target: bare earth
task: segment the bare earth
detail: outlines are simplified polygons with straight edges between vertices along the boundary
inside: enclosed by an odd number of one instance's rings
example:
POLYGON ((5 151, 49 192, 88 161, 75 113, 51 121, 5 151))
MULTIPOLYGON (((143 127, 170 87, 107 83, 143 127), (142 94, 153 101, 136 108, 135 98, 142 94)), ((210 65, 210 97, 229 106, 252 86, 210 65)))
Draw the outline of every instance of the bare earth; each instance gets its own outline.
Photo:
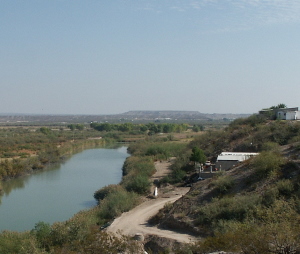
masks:
MULTIPOLYGON (((138 206, 128 212, 124 213, 113 222, 107 229, 108 232, 116 233, 119 231, 125 235, 133 236, 137 234, 137 233, 145 235, 149 234, 172 239, 181 242, 188 243, 197 240, 192 236, 187 234, 183 234, 172 231, 159 229, 156 227, 150 226, 147 221, 161 209, 167 203, 172 203, 186 194, 190 189, 185 187, 183 188, 173 188, 165 193, 160 193, 161 189, 158 189, 158 197, 154 199, 150 199, 144 202, 138 206)), ((157 172, 153 175, 152 179, 159 179, 168 173, 169 169, 170 161, 156 162, 155 165, 157 172)))

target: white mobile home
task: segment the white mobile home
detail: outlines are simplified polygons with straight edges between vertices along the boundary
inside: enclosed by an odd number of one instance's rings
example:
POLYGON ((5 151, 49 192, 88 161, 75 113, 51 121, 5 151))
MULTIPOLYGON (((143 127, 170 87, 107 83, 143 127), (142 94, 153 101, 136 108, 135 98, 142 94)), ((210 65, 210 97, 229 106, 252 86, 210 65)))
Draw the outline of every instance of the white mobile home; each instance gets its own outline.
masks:
POLYGON ((232 167, 238 164, 240 162, 249 159, 254 156, 258 155, 258 153, 237 152, 236 152, 223 152, 219 155, 218 155, 216 163, 216 168, 223 170, 227 170, 232 167))

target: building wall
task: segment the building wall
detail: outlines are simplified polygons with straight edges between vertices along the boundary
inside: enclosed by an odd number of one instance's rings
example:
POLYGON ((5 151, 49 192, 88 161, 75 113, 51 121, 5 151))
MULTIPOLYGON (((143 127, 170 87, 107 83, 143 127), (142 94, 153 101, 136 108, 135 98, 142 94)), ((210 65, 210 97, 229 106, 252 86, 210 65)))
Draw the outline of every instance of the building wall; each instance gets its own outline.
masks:
POLYGON ((281 111, 277 112, 277 119, 284 120, 300 120, 300 111, 290 111, 286 112, 281 111))
POLYGON ((215 165, 215 168, 217 168, 219 172, 221 169, 221 171, 225 171, 237 165, 238 163, 239 165, 239 161, 217 161, 215 165))
POLYGON ((276 119, 281 120, 286 120, 286 114, 290 112, 278 111, 276 114, 276 119))
POLYGON ((238 164, 240 162, 249 159, 254 156, 256 156, 260 153, 256 153, 238 152, 223 152, 219 155, 218 155, 216 163, 216 168, 219 169, 221 168, 221 170, 227 170, 238 164))

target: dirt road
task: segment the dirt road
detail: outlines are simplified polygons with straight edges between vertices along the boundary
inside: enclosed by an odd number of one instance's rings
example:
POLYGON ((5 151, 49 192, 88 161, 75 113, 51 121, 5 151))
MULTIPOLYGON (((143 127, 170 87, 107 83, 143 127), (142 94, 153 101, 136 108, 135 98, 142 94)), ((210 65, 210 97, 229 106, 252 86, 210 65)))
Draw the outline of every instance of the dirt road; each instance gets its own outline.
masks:
MULTIPOLYGON (((193 236, 187 234, 183 234, 167 230, 158 229, 157 227, 152 227, 147 223, 148 219, 157 213, 168 202, 172 203, 174 202, 188 192, 189 188, 175 188, 164 194, 160 194, 160 188, 158 191, 158 197, 155 199, 151 199, 144 202, 130 211, 122 214, 121 216, 114 220, 114 221, 107 229, 108 232, 116 233, 120 230, 122 234, 126 235, 133 236, 138 233, 155 235, 176 240, 180 242, 184 242, 187 243, 196 240, 193 236)), ((157 179, 165 174, 168 170, 168 166, 171 162, 159 162, 155 164, 157 172, 152 178, 157 179)))
POLYGON ((155 235, 176 240, 180 242, 184 242, 188 243, 195 238, 186 234, 182 234, 167 230, 162 230, 155 227, 149 226, 147 222, 149 218, 157 213, 168 202, 174 202, 187 192, 189 188, 179 188, 172 192, 173 193, 168 193, 168 197, 162 197, 146 201, 132 210, 128 212, 124 213, 119 217, 107 228, 108 232, 118 233, 116 231, 120 230, 122 234, 127 235, 133 236, 138 233, 155 235))

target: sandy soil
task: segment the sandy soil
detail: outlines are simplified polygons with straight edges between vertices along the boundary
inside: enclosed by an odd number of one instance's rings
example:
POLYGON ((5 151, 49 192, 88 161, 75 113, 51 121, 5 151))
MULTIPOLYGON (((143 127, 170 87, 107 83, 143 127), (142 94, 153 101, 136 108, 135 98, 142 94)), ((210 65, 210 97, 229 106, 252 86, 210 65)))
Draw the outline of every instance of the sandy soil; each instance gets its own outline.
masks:
MULTIPOLYGON (((114 221, 107 229, 108 232, 116 233, 119 231, 125 235, 133 236, 137 234, 137 233, 146 235, 149 234, 172 239, 176 240, 180 242, 185 242, 187 243, 196 240, 193 236, 187 234, 183 234, 172 231, 159 229, 148 224, 148 219, 157 213, 167 202, 172 203, 181 197, 189 191, 189 188, 183 187, 185 188, 172 188, 167 192, 163 192, 163 190, 158 189, 158 194, 157 198, 153 199, 149 199, 144 202, 130 211, 122 214, 122 215, 114 220, 114 221)), ((155 165, 157 172, 153 175, 152 180, 159 179, 168 173, 169 169, 170 161, 165 161, 161 162, 156 162, 155 165)))

